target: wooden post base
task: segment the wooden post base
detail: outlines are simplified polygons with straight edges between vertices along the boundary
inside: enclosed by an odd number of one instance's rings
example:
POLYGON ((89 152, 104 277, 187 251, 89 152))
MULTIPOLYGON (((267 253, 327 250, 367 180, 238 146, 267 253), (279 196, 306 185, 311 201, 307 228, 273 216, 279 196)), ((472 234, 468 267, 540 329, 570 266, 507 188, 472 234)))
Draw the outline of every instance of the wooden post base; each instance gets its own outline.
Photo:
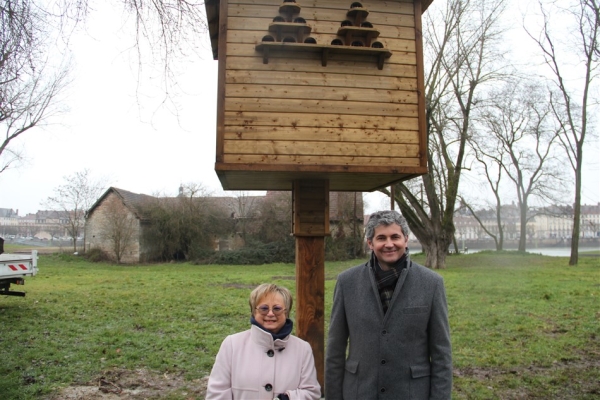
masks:
POLYGON ((312 347, 317 373, 317 378, 323 390, 324 387, 324 262, 324 237, 296 237, 296 330, 297 336, 307 341, 312 347))
POLYGON ((317 373, 317 378, 324 392, 324 278, 325 236, 329 234, 329 182, 325 180, 319 181, 295 181, 293 187, 293 233, 296 239, 296 330, 297 336, 307 341, 312 347, 317 373))

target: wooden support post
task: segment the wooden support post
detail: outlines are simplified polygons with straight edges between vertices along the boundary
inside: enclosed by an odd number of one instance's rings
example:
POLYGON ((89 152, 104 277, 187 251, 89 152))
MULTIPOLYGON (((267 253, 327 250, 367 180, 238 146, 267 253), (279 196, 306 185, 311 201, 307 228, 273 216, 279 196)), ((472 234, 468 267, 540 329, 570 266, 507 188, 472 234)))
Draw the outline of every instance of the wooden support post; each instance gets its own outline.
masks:
POLYGON ((324 392, 324 270, 325 248, 324 242, 325 236, 330 234, 329 229, 329 186, 328 181, 301 181, 294 181, 293 190, 293 233, 296 239, 296 330, 297 336, 307 341, 312 346, 317 372, 317 378, 324 392))

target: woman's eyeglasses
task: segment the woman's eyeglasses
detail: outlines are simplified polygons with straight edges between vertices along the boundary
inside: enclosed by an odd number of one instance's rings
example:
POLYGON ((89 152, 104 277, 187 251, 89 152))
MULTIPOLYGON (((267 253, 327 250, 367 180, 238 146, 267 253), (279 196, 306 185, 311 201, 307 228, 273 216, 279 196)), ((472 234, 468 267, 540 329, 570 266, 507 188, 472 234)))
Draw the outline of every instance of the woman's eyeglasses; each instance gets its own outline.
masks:
POLYGON ((266 315, 268 314, 271 309, 273 313, 273 314, 277 316, 281 315, 285 310, 286 309, 282 307, 277 305, 270 308, 267 305, 257 306, 256 309, 262 315, 266 315))

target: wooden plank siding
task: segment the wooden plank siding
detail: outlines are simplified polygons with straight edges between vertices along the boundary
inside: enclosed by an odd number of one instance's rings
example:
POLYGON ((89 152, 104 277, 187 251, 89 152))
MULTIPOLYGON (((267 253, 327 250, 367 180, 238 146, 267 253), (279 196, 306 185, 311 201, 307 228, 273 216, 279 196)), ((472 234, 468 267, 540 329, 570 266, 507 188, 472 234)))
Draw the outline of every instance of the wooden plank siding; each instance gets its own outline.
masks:
MULTIPOLYGON (((377 55, 345 54, 331 54, 323 67, 320 52, 270 52, 267 64, 256 46, 269 31, 273 18, 279 15, 280 0, 221 0, 219 22, 219 82, 217 127, 217 155, 216 170, 225 190, 290 190, 294 179, 331 179, 330 190, 370 190, 426 172, 423 90, 422 53, 420 38, 420 3, 418 7, 411 1, 362 1, 363 6, 369 10, 367 18, 380 33, 376 40, 393 53, 378 70, 377 55)), ((347 0, 299 1, 301 9, 299 14, 311 28, 310 37, 316 39, 317 44, 328 45, 335 38, 352 2, 347 0)))

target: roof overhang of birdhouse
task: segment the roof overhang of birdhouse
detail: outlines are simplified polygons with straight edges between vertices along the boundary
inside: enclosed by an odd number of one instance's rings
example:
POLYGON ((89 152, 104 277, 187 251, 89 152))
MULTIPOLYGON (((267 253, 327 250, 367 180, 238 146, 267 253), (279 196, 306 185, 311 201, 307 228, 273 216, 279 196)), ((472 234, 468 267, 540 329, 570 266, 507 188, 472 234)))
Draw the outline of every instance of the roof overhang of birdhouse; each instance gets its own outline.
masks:
POLYGON ((292 181, 297 180, 329 180, 329 191, 360 191, 369 192, 422 175, 426 172, 426 168, 415 168, 413 173, 406 172, 400 173, 371 173, 362 171, 358 174, 340 172, 288 171, 260 171, 250 165, 247 171, 220 169, 216 170, 224 190, 292 190, 292 181))

